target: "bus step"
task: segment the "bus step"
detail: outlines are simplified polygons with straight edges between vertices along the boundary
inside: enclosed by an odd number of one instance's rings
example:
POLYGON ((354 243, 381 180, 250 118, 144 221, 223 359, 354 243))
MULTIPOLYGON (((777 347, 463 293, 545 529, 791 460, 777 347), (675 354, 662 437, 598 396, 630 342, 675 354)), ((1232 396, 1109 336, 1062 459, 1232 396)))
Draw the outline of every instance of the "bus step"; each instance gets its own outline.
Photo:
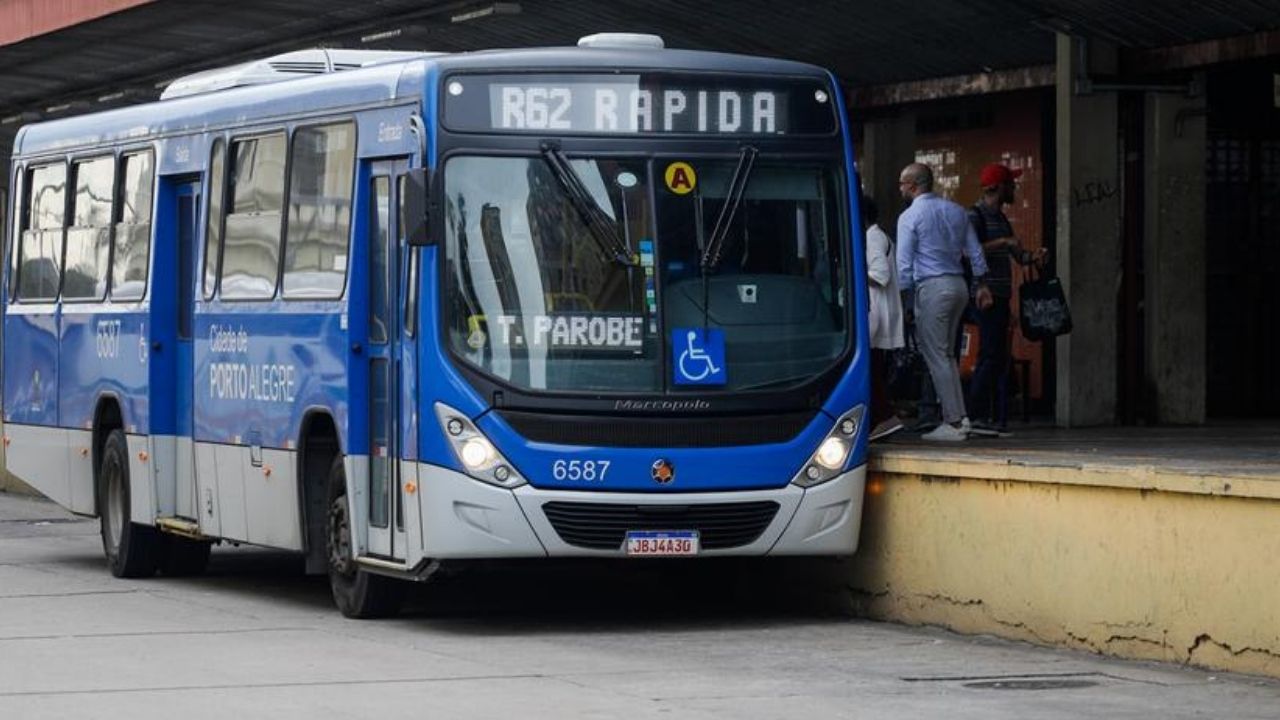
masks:
POLYGON ((360 556, 355 559, 357 563, 373 571, 404 571, 408 569, 404 562, 391 560, 368 556, 360 556))
POLYGON ((157 528, 163 532, 183 537, 194 540, 202 541, 211 539, 202 534, 197 523, 194 521, 182 518, 172 517, 157 519, 156 524, 157 528))

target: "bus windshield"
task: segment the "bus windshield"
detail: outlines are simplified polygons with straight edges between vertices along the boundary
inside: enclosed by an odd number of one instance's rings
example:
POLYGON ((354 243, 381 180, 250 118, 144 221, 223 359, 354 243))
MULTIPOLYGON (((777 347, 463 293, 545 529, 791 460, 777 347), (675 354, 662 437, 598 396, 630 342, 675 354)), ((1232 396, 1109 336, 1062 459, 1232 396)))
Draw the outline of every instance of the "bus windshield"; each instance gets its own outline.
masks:
POLYGON ((730 186, 740 158, 570 157, 561 170, 546 153, 533 157, 454 156, 445 165, 446 276, 444 290, 448 341, 455 355, 481 371, 520 388, 537 391, 667 393, 779 389, 809 381, 826 370, 844 353, 850 334, 847 291, 848 243, 840 208, 840 173, 832 163, 759 158, 734 193, 730 186), (679 370, 684 350, 706 367, 679 370), (724 224, 712 259, 706 251, 718 222, 724 224))

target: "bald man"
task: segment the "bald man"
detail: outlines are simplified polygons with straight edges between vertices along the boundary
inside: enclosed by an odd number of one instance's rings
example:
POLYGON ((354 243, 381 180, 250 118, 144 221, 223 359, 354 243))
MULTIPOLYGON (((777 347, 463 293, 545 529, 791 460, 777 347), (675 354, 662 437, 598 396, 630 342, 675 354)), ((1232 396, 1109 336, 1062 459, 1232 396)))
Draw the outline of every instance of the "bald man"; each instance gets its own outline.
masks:
POLYGON ((989 307, 993 300, 985 282, 987 267, 981 246, 964 207, 935 194, 933 173, 927 165, 913 162, 901 171, 899 185, 903 198, 911 204, 899 217, 897 259, 900 287, 913 302, 917 342, 942 405, 943 423, 922 437, 931 441, 963 441, 969 436, 970 424, 966 414, 958 367, 952 349, 962 314, 970 298, 960 258, 968 256, 975 280, 975 301, 980 309, 989 307))

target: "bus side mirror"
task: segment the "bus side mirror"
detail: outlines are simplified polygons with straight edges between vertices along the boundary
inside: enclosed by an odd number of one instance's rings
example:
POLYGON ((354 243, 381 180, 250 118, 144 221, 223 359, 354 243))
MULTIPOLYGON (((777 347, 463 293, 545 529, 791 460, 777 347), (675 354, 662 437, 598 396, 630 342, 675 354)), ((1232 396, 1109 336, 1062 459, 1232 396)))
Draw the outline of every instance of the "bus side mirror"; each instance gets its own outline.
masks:
POLYGON ((430 187, 431 181, 429 170, 422 168, 413 168, 406 173, 402 202, 403 211, 402 220, 404 225, 403 232, 409 246, 426 246, 432 244, 428 231, 430 187))

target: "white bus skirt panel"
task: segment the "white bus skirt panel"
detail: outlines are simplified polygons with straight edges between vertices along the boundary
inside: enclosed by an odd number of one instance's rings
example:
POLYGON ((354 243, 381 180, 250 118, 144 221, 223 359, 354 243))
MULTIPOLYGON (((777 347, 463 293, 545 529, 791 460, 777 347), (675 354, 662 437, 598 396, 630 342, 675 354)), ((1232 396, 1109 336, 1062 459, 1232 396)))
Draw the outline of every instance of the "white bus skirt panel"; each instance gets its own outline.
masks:
POLYGON ((747 491, 662 494, 585 492, 540 489, 527 485, 511 490, 493 486, 445 468, 424 464, 419 467, 424 556, 435 559, 553 557, 624 557, 624 549, 601 550, 578 547, 562 541, 546 517, 541 505, 553 501, 662 505, 774 501, 781 506, 771 522, 754 542, 734 548, 702 551, 699 556, 848 555, 856 551, 865 482, 866 466, 860 466, 808 491, 792 485, 777 489, 747 491))
POLYGON ((779 540, 771 550, 769 555, 847 555, 856 552, 860 529, 866 477, 866 466, 862 465, 818 486, 807 489, 796 513, 779 540))
POLYGON ((494 486, 440 466, 420 464, 418 473, 424 557, 437 559, 542 557, 548 554, 532 529, 511 490, 494 486))
POLYGON ((96 511, 91 432, 54 427, 8 424, 4 431, 9 443, 6 456, 7 470, 15 476, 61 506, 78 514, 93 515, 96 511))
POLYGON ((129 458, 129 471, 130 521, 146 525, 154 525, 157 515, 155 462, 150 453, 150 437, 145 435, 126 435, 129 458))

